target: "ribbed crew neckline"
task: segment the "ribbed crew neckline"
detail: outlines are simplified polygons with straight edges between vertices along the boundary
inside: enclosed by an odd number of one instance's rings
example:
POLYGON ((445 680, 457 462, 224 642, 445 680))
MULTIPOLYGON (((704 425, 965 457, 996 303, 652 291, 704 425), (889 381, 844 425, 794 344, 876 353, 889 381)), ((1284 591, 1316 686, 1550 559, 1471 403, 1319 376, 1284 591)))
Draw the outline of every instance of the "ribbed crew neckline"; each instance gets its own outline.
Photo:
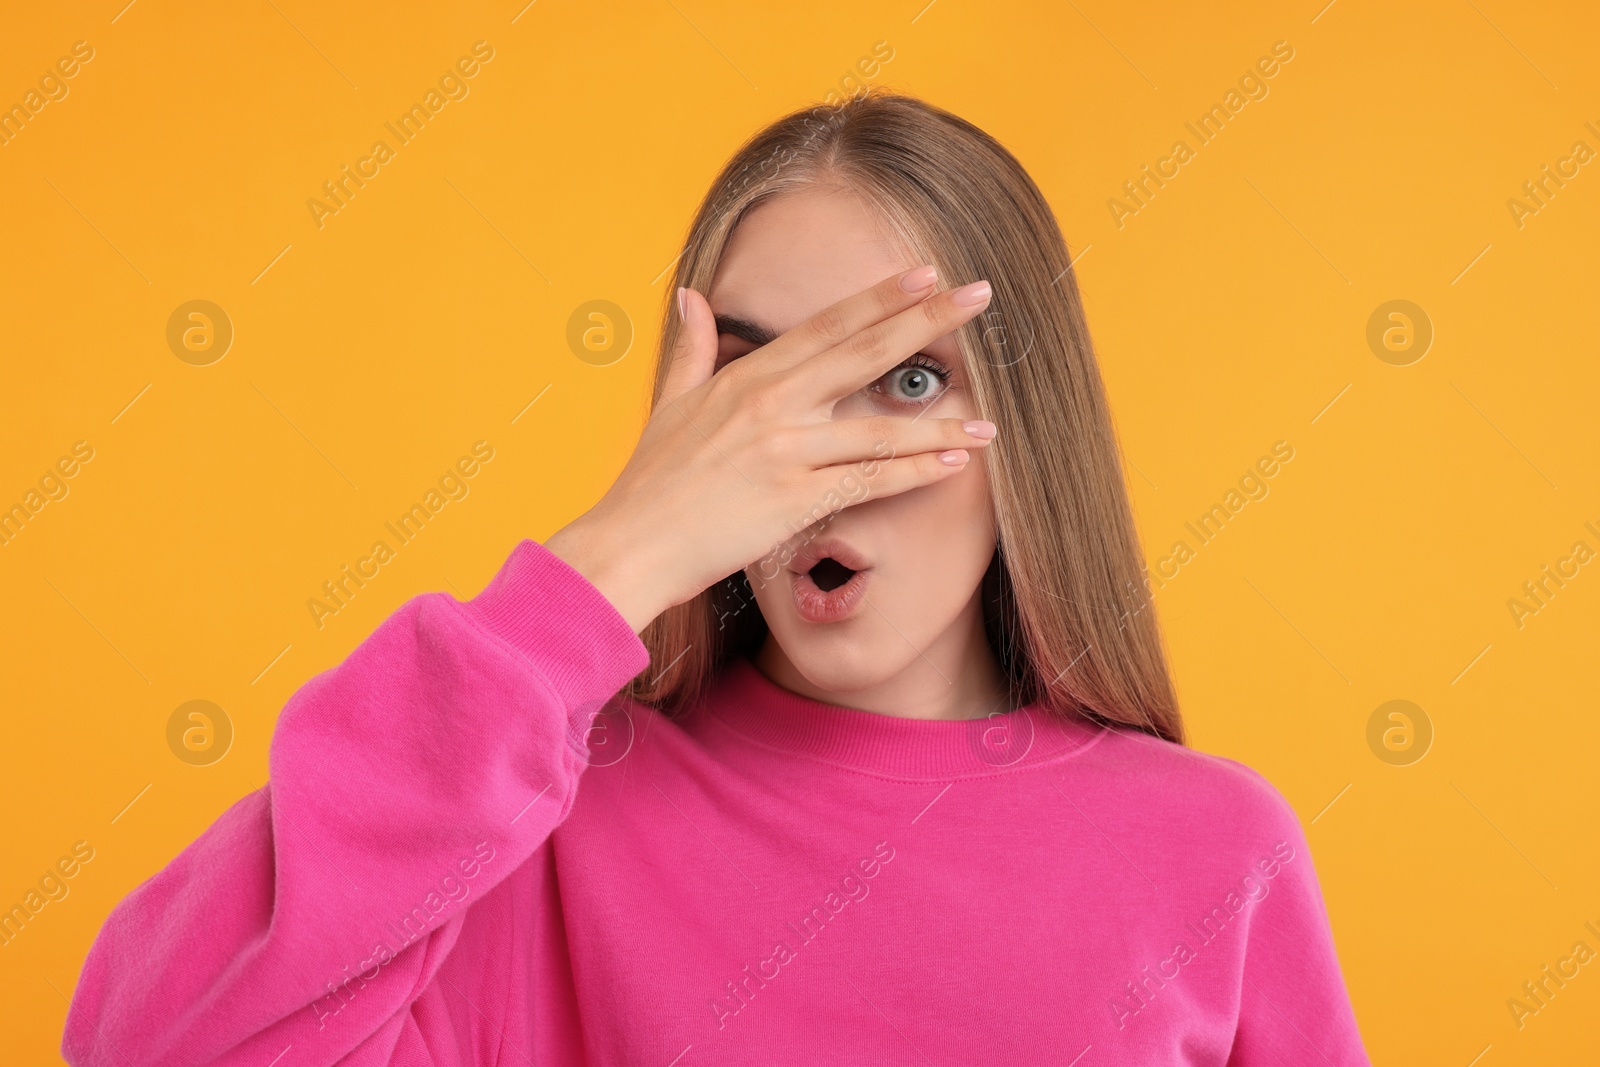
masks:
POLYGON ((766 677, 749 658, 738 657, 728 662, 702 707, 710 717, 741 738, 787 754, 806 756, 839 766, 887 777, 920 780, 945 780, 1002 774, 1069 757, 1094 744, 1106 731, 1095 722, 1065 719, 1035 704, 983 718, 964 720, 932 720, 899 716, 824 703, 787 690, 766 677))

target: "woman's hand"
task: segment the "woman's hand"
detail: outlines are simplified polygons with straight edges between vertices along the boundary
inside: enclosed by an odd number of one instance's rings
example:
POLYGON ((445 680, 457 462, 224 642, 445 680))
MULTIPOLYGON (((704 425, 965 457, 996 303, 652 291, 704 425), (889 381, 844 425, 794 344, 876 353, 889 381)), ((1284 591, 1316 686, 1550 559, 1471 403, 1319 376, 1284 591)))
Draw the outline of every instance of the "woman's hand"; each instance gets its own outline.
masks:
POLYGON ((979 313, 991 298, 986 281, 934 294, 935 269, 923 267, 889 278, 830 307, 714 374, 718 343, 712 310, 698 291, 678 290, 683 325, 661 396, 628 463, 608 492, 593 508, 549 538, 545 546, 593 583, 638 633, 664 609, 692 598, 712 584, 772 552, 804 525, 846 505, 931 484, 963 469, 971 449, 986 446, 995 428, 985 421, 888 416, 832 419, 833 406, 979 313), (841 483, 867 485, 850 500, 843 497, 841 483))

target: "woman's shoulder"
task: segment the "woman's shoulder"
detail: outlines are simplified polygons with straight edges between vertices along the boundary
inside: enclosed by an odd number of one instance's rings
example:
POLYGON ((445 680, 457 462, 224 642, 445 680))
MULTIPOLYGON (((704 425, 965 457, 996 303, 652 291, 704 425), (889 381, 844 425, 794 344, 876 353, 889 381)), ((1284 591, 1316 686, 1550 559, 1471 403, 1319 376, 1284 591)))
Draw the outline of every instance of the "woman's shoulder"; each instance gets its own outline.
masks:
POLYGON ((1239 760, 1182 745, 1129 728, 1112 726, 1092 752, 1094 765, 1100 770, 1099 781, 1121 796, 1122 801, 1184 824, 1207 827, 1258 840, 1265 837, 1297 839, 1301 836, 1300 821, 1292 805, 1264 774, 1239 760))

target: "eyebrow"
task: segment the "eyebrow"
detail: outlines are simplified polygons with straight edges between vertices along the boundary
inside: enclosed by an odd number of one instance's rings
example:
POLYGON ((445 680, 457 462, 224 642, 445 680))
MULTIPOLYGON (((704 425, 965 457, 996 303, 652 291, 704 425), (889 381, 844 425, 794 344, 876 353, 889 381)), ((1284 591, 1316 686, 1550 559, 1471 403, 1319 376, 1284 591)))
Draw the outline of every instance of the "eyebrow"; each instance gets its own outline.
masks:
POLYGON ((766 345, 777 339, 777 333, 766 327, 737 317, 719 314, 714 316, 717 333, 731 335, 759 346, 766 345))

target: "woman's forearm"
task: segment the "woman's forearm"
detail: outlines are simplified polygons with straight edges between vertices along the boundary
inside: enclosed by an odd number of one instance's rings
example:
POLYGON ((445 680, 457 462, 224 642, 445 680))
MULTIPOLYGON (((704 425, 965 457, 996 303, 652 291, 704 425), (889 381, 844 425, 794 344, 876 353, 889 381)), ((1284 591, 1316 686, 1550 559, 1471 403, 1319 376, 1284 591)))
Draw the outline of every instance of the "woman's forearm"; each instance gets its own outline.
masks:
POLYGON ((648 656, 629 625, 581 575, 536 542, 518 545, 487 590, 465 605, 444 594, 419 595, 402 605, 339 665, 311 679, 287 701, 273 737, 268 784, 238 802, 169 865, 128 896, 108 919, 89 954, 69 1015, 62 1052, 72 1064, 266 1063, 292 1043, 299 1064, 335 1062, 415 1001, 460 932, 462 913, 539 849, 573 802, 588 716, 647 664, 648 656))

